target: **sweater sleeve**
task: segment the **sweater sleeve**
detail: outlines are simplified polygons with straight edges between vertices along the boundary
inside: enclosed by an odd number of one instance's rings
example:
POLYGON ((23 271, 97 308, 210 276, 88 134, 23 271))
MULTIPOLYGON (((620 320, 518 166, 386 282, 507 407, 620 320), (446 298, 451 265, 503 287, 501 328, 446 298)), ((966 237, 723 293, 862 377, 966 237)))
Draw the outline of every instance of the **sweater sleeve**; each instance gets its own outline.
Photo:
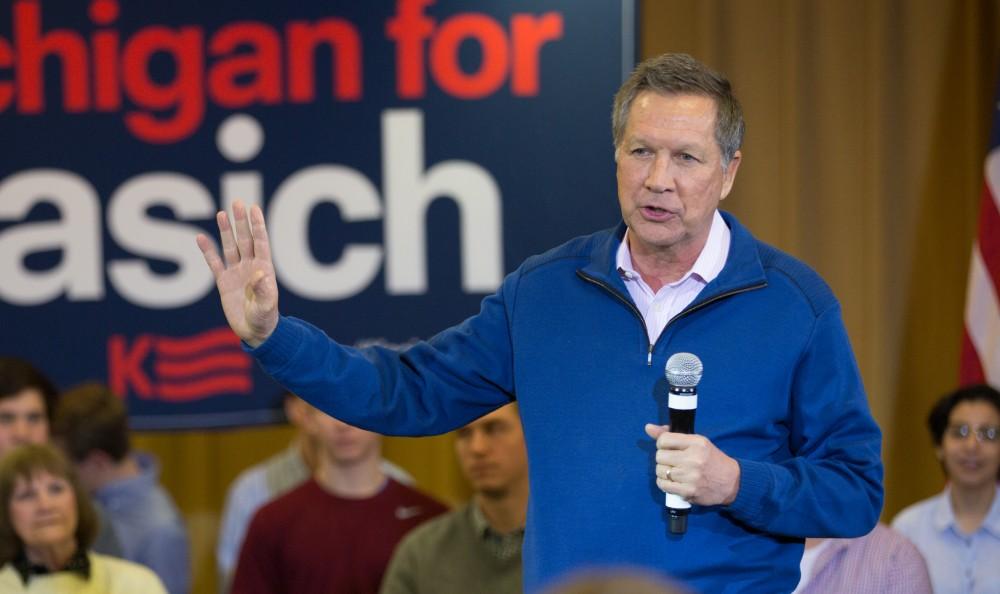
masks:
POLYGON ((314 326, 295 318, 283 317, 267 341, 250 351, 266 371, 287 388, 320 409, 350 424, 387 435, 427 435, 447 432, 513 400, 512 352, 507 300, 516 282, 515 273, 510 275, 497 293, 485 299, 478 314, 430 339, 399 352, 379 347, 356 349, 340 345, 314 326))
POLYGON ((741 471, 739 493, 728 509, 735 518, 757 529, 793 537, 857 537, 868 533, 877 522, 883 503, 881 448, 881 433, 870 412, 858 369, 841 319, 839 305, 834 305, 818 315, 813 331, 792 376, 790 410, 789 414, 791 458, 777 463, 737 458, 741 471))

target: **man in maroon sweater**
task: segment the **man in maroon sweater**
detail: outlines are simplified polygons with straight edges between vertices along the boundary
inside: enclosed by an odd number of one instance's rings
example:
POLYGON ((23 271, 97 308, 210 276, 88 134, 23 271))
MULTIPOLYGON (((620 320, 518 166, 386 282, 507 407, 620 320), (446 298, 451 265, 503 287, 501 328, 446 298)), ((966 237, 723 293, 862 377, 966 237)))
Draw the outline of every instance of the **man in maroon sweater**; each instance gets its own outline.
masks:
POLYGON ((314 409, 306 422, 311 424, 321 444, 319 463, 311 480, 261 508, 252 520, 241 550, 232 588, 232 594, 377 594, 383 574, 397 543, 410 530, 424 521, 445 512, 445 506, 426 495, 386 477, 381 470, 381 436, 342 423, 314 409))

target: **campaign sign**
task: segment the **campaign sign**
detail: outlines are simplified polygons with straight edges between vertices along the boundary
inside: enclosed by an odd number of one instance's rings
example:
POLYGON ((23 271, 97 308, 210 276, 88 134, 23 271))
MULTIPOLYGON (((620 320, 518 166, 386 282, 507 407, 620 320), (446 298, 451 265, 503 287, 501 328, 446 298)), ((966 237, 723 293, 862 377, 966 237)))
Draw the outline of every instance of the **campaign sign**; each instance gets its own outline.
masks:
POLYGON ((618 218, 609 117, 613 93, 634 64, 634 6, 624 0, 424 0, 370 1, 176 0, 168 2, 13 0, 0 11, 0 353, 28 358, 64 388, 88 378, 106 382, 127 401, 135 429, 221 427, 274 421, 281 389, 255 366, 225 323, 211 274, 193 240, 202 231, 217 239, 213 215, 237 199, 262 205, 269 228, 283 314, 306 318, 343 343, 403 345, 426 337, 475 313, 479 305, 523 259, 575 236, 614 225, 618 218))

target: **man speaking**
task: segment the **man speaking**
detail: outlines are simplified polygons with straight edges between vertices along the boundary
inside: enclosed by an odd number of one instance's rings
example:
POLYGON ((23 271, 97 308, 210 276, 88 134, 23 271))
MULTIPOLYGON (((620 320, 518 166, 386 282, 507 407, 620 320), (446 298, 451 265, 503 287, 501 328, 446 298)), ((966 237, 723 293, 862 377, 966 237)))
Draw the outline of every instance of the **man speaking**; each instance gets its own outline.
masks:
POLYGON ((528 446, 531 493, 523 552, 525 591, 533 593, 570 571, 596 565, 624 564, 672 574, 703 592, 790 592, 796 586, 804 536, 851 537, 867 533, 875 524, 882 505, 881 433, 871 416, 836 298, 818 275, 802 263, 757 240, 733 217, 717 210, 730 191, 741 161, 742 112, 727 80, 687 55, 663 55, 641 63, 616 94, 612 119, 622 225, 568 242, 523 262, 471 318, 401 352, 374 347, 360 350, 342 346, 308 323, 278 314, 278 293, 262 211, 235 203, 233 221, 218 213, 223 255, 204 234, 197 240, 215 276, 227 320, 269 374, 315 406, 353 425, 386 434, 421 435, 449 431, 517 399, 528 446), (664 364, 676 352, 691 352, 703 362, 695 435, 669 432, 664 364), (671 534, 662 491, 679 495, 692 504, 684 534, 671 534))

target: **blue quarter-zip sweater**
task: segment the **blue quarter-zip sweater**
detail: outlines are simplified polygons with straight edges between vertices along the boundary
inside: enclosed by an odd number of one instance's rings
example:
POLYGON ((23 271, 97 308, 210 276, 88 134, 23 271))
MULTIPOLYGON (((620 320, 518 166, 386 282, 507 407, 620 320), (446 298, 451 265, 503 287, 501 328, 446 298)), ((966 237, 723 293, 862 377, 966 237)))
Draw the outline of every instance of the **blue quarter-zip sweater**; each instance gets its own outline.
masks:
POLYGON ((804 264, 754 238, 731 215, 723 214, 733 236, 725 268, 684 311, 671 320, 654 345, 649 344, 643 321, 616 270, 614 254, 625 232, 625 225, 574 240, 524 262, 470 319, 402 352, 378 348, 358 350, 340 346, 315 327, 294 318, 282 318, 273 335, 252 353, 275 379, 321 409, 349 423, 388 435, 424 435, 450 431, 514 399, 518 400, 529 453, 531 494, 523 553, 525 592, 535 592, 568 572, 586 567, 624 564, 669 573, 702 592, 789 592, 796 586, 804 536, 851 537, 867 534, 879 516, 883 500, 880 432, 871 415, 835 296, 821 278, 804 264), (664 364, 671 354, 684 351, 696 354, 705 363, 695 429, 741 465, 739 496, 730 506, 693 507, 684 535, 669 534, 663 494, 654 484, 654 442, 644 434, 644 423, 668 423, 664 364))

